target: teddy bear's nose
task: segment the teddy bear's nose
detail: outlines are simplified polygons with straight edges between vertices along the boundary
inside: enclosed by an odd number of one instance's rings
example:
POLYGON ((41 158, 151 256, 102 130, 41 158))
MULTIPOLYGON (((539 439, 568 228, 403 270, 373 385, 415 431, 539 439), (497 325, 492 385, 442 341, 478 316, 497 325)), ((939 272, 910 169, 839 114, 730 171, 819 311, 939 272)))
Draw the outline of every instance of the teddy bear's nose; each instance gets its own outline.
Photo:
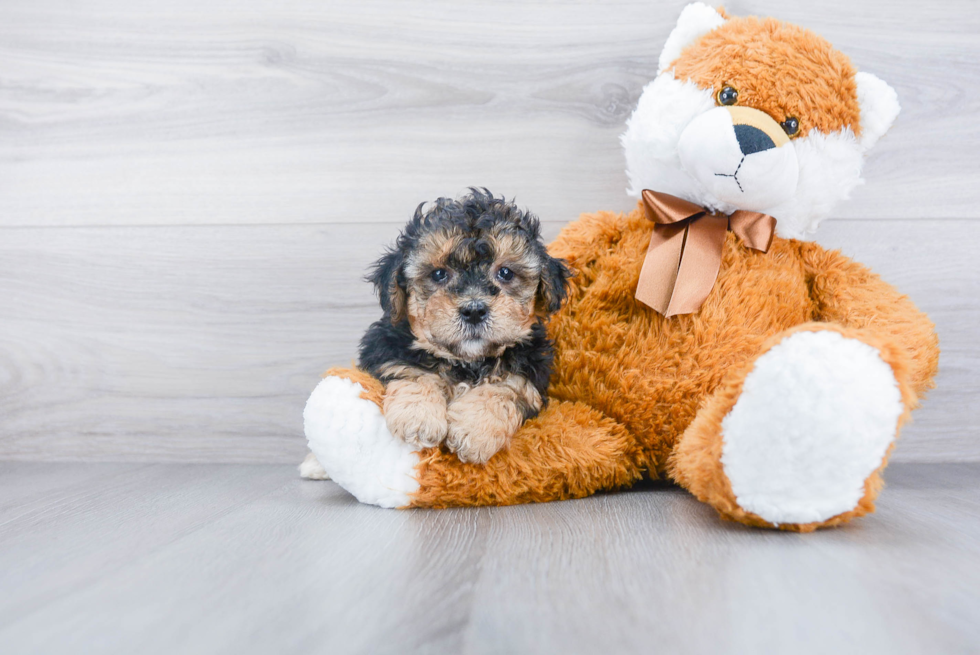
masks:
POLYGON ((757 152, 768 150, 776 147, 776 145, 770 136, 760 129, 752 125, 740 124, 733 125, 738 144, 742 154, 747 156, 757 152))
POLYGON ((770 115, 758 109, 742 106, 727 106, 722 108, 729 114, 738 146, 743 156, 774 149, 786 145, 790 140, 788 135, 770 115))

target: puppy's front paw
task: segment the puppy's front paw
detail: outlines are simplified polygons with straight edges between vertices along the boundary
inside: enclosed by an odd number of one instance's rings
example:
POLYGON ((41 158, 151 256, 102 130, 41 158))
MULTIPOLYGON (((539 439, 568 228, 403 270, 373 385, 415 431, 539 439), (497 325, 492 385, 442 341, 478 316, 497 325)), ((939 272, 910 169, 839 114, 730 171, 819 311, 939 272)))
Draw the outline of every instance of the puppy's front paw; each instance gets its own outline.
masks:
POLYGON ((390 432, 396 437, 408 443, 424 447, 438 446, 446 437, 448 428, 447 423, 447 406, 445 397, 435 385, 414 381, 393 381, 387 388, 384 403, 384 414, 390 432))
POLYGON ((405 407, 391 413, 386 413, 387 425, 394 436, 408 443, 424 447, 438 446, 447 436, 446 406, 442 406, 440 415, 438 406, 425 407, 418 406, 405 407))
POLYGON ((483 464, 508 444, 510 439, 520 426, 523 419, 508 390, 503 389, 487 384, 472 389, 452 402, 448 409, 449 434, 447 440, 447 446, 464 462, 483 464))

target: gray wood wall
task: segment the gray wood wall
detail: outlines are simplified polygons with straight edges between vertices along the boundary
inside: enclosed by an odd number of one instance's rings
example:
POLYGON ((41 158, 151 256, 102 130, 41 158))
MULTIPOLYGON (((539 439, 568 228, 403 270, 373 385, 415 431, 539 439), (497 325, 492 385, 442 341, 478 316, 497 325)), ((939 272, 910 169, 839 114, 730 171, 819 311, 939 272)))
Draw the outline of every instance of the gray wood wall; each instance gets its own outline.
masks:
MULTIPOLYGON (((0 459, 293 462, 304 453, 300 410, 324 368, 351 361, 360 332, 379 314, 369 288, 359 278, 419 202, 476 184, 514 197, 543 217, 549 236, 583 211, 630 209, 618 137, 643 85, 654 76, 659 49, 685 2, 455 2, 220 0, 92 0, 35 0, 0 4, 0 459)), ((868 180, 821 230, 817 239, 869 263, 934 316, 944 348, 938 387, 906 431, 895 460, 980 460, 980 430, 974 403, 980 388, 980 279, 975 252, 980 244, 980 37, 980 5, 970 0, 943 2, 737 1, 725 3, 730 13, 772 15, 811 27, 897 89, 904 111, 865 167, 868 180)))

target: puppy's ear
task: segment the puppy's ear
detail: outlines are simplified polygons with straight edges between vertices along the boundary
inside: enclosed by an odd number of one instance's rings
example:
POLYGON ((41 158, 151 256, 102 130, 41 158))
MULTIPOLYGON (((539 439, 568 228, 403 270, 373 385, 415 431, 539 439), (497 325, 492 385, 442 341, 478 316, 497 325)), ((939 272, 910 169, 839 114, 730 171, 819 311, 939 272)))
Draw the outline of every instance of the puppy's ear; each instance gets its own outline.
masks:
POLYGON ((391 322, 395 325, 405 318, 407 311, 407 293, 402 268, 404 261, 403 253, 399 250, 395 249, 388 252, 375 263, 366 279, 373 284, 380 301, 381 306, 386 315, 390 316, 391 322))
POLYGON ((545 264, 542 270, 536 300, 536 310, 539 315, 546 316, 557 311, 561 306, 567 295, 568 279, 574 275, 563 260, 546 256, 545 264))

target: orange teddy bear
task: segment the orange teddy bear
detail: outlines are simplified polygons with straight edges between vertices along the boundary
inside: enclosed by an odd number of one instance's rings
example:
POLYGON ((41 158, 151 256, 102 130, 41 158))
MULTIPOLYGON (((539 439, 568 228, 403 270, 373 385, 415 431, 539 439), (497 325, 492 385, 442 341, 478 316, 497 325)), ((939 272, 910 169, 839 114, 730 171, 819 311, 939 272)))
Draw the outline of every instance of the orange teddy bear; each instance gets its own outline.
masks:
POLYGON ((544 502, 626 487, 645 477, 671 479, 717 510, 723 517, 751 525, 801 531, 839 524, 872 511, 897 433, 924 392, 932 387, 940 352, 933 324, 910 301, 861 264, 801 239, 859 182, 863 155, 896 119, 899 108, 894 90, 873 75, 856 72, 848 58, 807 30, 772 19, 734 18, 698 2, 684 9, 661 54, 659 76, 645 88, 622 140, 636 209, 627 215, 603 212, 584 216, 565 227, 549 250, 576 270, 567 302, 548 324, 556 355, 548 408, 521 428, 509 446, 484 465, 466 464, 444 449, 418 449, 390 436, 380 410, 382 384, 358 369, 331 370, 310 397, 304 416, 309 446, 327 474, 363 502, 389 507, 436 507, 544 502))

